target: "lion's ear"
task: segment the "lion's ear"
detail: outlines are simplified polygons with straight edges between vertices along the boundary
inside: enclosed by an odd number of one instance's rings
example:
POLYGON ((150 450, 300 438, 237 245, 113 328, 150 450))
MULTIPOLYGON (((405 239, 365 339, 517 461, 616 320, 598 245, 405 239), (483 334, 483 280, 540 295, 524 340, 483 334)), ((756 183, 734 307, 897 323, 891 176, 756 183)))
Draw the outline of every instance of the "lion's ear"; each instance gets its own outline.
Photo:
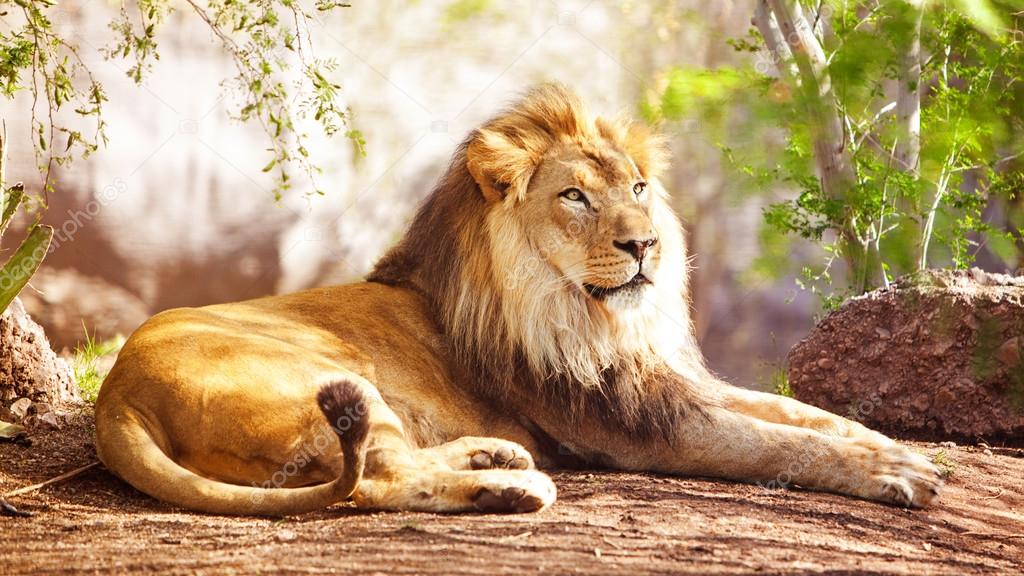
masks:
POLYGON ((538 155, 528 149, 526 142, 494 130, 484 128, 476 131, 466 149, 467 166, 470 173, 479 186, 484 196, 490 201, 497 201, 503 199, 510 193, 520 196, 524 193, 529 180, 539 161, 538 155))

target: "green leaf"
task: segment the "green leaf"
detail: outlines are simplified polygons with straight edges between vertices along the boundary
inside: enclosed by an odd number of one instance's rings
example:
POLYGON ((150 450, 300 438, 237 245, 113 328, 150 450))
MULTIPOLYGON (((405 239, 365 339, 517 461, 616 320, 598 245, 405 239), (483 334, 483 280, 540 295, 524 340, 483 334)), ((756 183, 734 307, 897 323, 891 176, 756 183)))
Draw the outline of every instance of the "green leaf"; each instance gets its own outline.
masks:
POLYGON ((22 425, 0 421, 0 439, 7 440, 15 440, 26 435, 28 433, 22 425))
POLYGON ((1002 18, 990 1, 986 0, 956 0, 955 3, 959 11, 975 25, 978 29, 992 37, 999 36, 1005 25, 1002 18))
POLYGON ((31 278, 45 257, 54 232, 52 227, 44 225, 36 225, 30 229, 28 235, 13 255, 0 270, 0 311, 4 311, 31 278))
POLYGON ((24 199, 24 189, 22 184, 18 183, 4 191, 2 199, 0 199, 0 207, 2 207, 2 211, 0 211, 0 237, 5 232, 12 219, 14 214, 24 199))

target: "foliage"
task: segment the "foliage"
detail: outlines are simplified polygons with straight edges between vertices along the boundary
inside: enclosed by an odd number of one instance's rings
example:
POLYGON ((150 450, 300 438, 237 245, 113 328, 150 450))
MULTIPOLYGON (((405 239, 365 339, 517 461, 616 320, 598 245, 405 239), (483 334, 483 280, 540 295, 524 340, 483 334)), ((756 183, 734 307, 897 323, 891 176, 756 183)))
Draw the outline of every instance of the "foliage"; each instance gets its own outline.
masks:
POLYGON ((824 264, 798 265, 798 284, 822 292, 830 305, 842 299, 831 292, 835 261, 863 262, 862 279, 846 274, 846 286, 855 293, 886 283, 895 275, 936 264, 967 268, 981 250, 1004 261, 1007 269, 1019 265, 1024 251, 1024 202, 1022 198, 1024 139, 1024 13, 1008 2, 928 2, 923 14, 904 0, 851 2, 827 1, 804 6, 826 60, 821 82, 828 82, 842 129, 842 142, 835 143, 849 159, 853 176, 838 195, 824 190, 820 167, 822 123, 810 110, 821 106, 821 87, 795 72, 794 59, 781 60, 767 49, 759 29, 730 42, 736 50, 751 53, 750 64, 707 71, 672 69, 656 81, 640 109, 650 121, 670 123, 697 117, 719 144, 728 163, 738 172, 744 189, 761 193, 780 183, 796 193, 773 202, 764 212, 766 225, 774 231, 810 241, 824 249, 824 264), (905 88, 921 92, 920 161, 914 165, 902 164, 897 149, 911 138, 897 112, 897 92, 906 80, 905 88), (903 65, 920 15, 920 77, 908 77, 903 65))
POLYGON ((107 356, 115 354, 123 347, 125 340, 121 335, 103 342, 97 342, 94 335, 90 335, 86 328, 84 342, 76 349, 72 364, 74 378, 80 390, 82 398, 88 402, 94 403, 106 374, 100 367, 100 360, 107 356))
MULTIPOLYGON (((224 89, 239 99, 232 115, 241 121, 256 122, 268 136, 270 157, 264 171, 276 173, 274 194, 278 197, 292 186, 291 168, 296 167, 308 176, 316 193, 323 193, 315 181, 320 168, 312 163, 306 143, 309 136, 301 125, 310 118, 328 137, 342 131, 362 153, 364 144, 361 133, 350 126, 351 113, 337 101, 341 86, 331 78, 337 67, 336 61, 317 58, 312 49, 309 26, 330 11, 350 5, 333 0, 314 0, 309 7, 298 0, 186 0, 186 5, 232 57, 237 74, 223 83, 224 89)), ((76 156, 86 157, 106 141, 103 107, 108 100, 101 84, 96 81, 80 55, 80 47, 56 33, 53 20, 59 16, 57 3, 52 0, 0 0, 0 11, 14 10, 21 23, 0 34, 0 89, 9 99, 19 90, 28 89, 33 97, 32 114, 33 143, 44 179, 41 207, 45 207, 45 195, 52 191, 51 172, 54 165, 64 165, 76 156), (70 127, 63 115, 67 109, 90 121, 93 129, 87 133, 70 127)), ((118 16, 111 22, 112 43, 101 51, 109 59, 130 59, 127 75, 141 85, 155 60, 159 60, 158 35, 173 10, 170 0, 123 0, 118 16)))
POLYGON ((775 394, 794 399, 795 395, 788 380, 788 374, 785 368, 780 366, 773 370, 771 374, 771 389, 775 394))
POLYGON ((957 466, 956 462, 953 461, 945 450, 941 450, 932 457, 932 463, 939 467, 940 472, 945 479, 952 477, 955 473, 957 466))
MULTIPOLYGON (((223 87, 239 98, 235 119, 259 124, 268 137, 270 157, 262 171, 275 173, 275 198, 292 187, 291 169, 296 166, 307 175, 316 194, 324 194, 315 181, 320 168, 312 163, 306 143, 309 136, 301 125, 309 118, 329 137, 343 130, 361 156, 365 154, 365 142, 360 131, 350 126, 351 113, 337 101, 341 86, 330 78, 338 67, 334 61, 314 57, 308 25, 329 11, 349 5, 335 0, 315 0, 311 9, 302 5, 299 0, 209 0, 202 5, 198 0, 185 0, 191 11, 206 25, 234 61, 237 75, 223 82, 223 87), (298 79, 290 72, 294 67, 302 73, 298 79)), ((36 223, 29 228, 28 237, 0 271, 0 312, 29 280, 46 254, 53 229, 37 224, 53 189, 53 168, 90 155, 106 142, 103 108, 108 98, 81 56, 80 47, 59 34, 53 25, 60 8, 55 0, 0 0, 0 15, 11 17, 0 34, 0 92, 9 99, 24 89, 32 95, 30 119, 33 146, 42 178, 42 194, 30 199, 19 184, 10 188, 4 187, 0 168, 0 206, 3 217, 0 233, 10 223, 19 207, 36 214, 36 223), (83 119, 92 129, 77 129, 83 119), (73 122, 67 118, 68 111, 79 119, 73 122)), ((173 10, 169 0, 123 0, 118 16, 109 24, 115 39, 102 53, 109 59, 131 59, 126 75, 141 85, 154 60, 159 60, 157 33, 173 10)))
POLYGON ((442 22, 446 25, 451 25, 468 20, 485 12, 491 7, 491 0, 455 0, 445 7, 442 17, 442 22))
MULTIPOLYGON (((37 224, 28 229, 26 236, 10 258, 0 268, 0 312, 1 314, 16 297, 38 268, 46 254, 54 232, 52 227, 37 224)), ((7 132, 4 127, 0 132, 0 240, 11 223, 15 214, 25 199, 24 189, 21 182, 7 188, 5 177, 7 132)))

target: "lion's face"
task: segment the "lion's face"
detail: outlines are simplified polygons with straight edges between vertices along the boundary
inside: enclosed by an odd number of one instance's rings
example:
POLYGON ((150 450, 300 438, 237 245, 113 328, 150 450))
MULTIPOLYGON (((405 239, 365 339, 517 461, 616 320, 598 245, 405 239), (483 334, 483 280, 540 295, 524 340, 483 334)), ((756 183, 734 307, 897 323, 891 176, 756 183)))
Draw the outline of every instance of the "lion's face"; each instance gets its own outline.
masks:
POLYGON ((551 148, 541 161, 529 183, 521 208, 525 221, 530 223, 525 232, 530 243, 556 272, 570 284, 594 300, 606 306, 631 307, 639 305, 657 278, 662 248, 652 214, 659 199, 652 184, 645 181, 636 164, 628 155, 611 147, 596 148, 570 143, 562 143, 551 148))
MULTIPOLYGON (((669 162, 663 139, 636 122, 591 116, 576 95, 554 84, 533 89, 520 101, 473 132, 465 144, 465 168, 475 184, 470 192, 482 195, 484 202, 455 203, 454 207, 468 207, 454 221, 461 227, 458 290, 449 303, 447 325, 468 342, 493 344, 495 326, 503 327, 510 344, 499 349, 517 349, 537 374, 564 376, 585 386, 598 386, 610 366, 630 370, 662 362, 677 363, 690 356, 677 352, 693 349, 686 299, 686 251, 681 225, 669 205, 667 195, 657 178, 669 162)), ((450 189, 465 194, 470 188, 454 186, 450 189)))

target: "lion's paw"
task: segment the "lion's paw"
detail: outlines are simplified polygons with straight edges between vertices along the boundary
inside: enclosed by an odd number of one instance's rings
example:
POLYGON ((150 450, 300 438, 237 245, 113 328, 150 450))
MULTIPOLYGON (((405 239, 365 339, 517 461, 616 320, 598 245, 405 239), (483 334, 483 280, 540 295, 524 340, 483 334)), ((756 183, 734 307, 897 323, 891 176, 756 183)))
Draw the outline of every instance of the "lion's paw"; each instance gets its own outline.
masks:
POLYGON ((535 468, 534 460, 528 451, 522 446, 513 442, 497 438, 475 437, 465 437, 437 447, 426 449, 425 452, 439 458, 453 470, 526 470, 535 468))
POLYGON ((555 501, 557 492, 554 484, 548 476, 540 472, 532 471, 507 471, 481 475, 482 480, 473 498, 473 505, 477 511, 492 513, 522 513, 539 511, 549 506, 555 501))
POLYGON ((470 467, 475 470, 494 469, 524 470, 534 468, 532 457, 524 448, 510 442, 505 444, 478 450, 470 457, 470 467))
POLYGON ((876 455, 870 469, 870 483, 864 496, 874 499, 909 507, 924 507, 939 496, 943 482, 943 476, 940 470, 926 457, 898 444, 894 444, 877 448, 872 452, 876 455))

